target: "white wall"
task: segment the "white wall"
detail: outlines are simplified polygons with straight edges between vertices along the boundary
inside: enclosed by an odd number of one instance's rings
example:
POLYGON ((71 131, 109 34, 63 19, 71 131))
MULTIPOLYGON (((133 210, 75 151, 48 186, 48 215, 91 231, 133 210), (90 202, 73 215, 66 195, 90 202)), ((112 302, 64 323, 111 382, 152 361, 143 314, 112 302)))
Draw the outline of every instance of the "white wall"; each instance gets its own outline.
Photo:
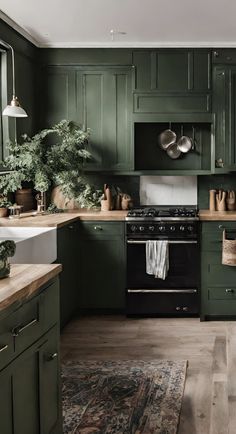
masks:
POLYGON ((197 176, 140 176, 140 201, 141 205, 197 205, 197 176))

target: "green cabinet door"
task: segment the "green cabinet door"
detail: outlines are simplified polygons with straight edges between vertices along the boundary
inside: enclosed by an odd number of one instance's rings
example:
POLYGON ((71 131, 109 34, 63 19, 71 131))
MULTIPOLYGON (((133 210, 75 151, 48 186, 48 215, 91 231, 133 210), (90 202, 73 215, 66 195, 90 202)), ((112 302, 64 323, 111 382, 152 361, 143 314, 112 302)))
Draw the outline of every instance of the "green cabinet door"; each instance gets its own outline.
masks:
POLYGON ((204 319, 207 317, 229 317, 233 316, 236 317, 236 268, 222 264, 222 238, 224 229, 232 231, 236 234, 236 222, 218 222, 206 222, 202 223, 201 236, 201 318, 204 319))
POLYGON ((84 128, 90 128, 90 138, 89 149, 94 159, 86 164, 86 169, 97 170, 128 170, 133 168, 133 156, 132 133, 131 117, 132 109, 132 67, 94 67, 87 69, 81 68, 77 70, 77 77, 76 81, 78 114, 80 121, 84 128))
POLYGON ((79 222, 71 223, 57 230, 57 263, 62 263, 62 271, 60 275, 60 320, 61 328, 63 328, 68 321, 73 317, 78 307, 78 288, 79 284, 78 253, 80 249, 80 242, 78 233, 79 222))
POLYGON ((100 222, 93 223, 91 222, 84 222, 81 229, 80 242, 81 249, 80 264, 80 288, 79 305, 80 309, 113 310, 124 310, 125 306, 125 259, 124 236, 124 223, 100 222))
POLYGON ((59 330, 57 326, 51 329, 46 335, 47 339, 41 348, 40 355, 40 408, 41 430, 41 434, 62 434, 62 420, 61 397, 60 367, 59 360, 59 330))
MULTIPOLYGON (((73 68, 55 66, 44 68, 42 76, 43 87, 42 91, 40 125, 41 128, 50 127, 59 122, 63 119, 72 120, 76 122, 78 121, 76 110, 75 80, 75 72, 73 68)), ((53 139, 53 135, 50 139, 53 139)))
POLYGON ((215 146, 215 172, 221 172, 236 171, 236 98, 236 66, 226 65, 218 65, 213 67, 213 111, 216 117, 215 146))

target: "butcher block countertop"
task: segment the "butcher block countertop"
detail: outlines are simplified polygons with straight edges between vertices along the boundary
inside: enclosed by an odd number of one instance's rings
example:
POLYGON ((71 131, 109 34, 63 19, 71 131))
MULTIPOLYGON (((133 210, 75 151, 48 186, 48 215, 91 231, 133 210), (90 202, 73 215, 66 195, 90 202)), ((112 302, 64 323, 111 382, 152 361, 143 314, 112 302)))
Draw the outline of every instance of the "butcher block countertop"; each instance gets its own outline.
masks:
POLYGON ((82 220, 84 221, 89 220, 100 221, 98 220, 111 221, 124 221, 128 211, 103 211, 87 210, 83 209, 81 210, 73 210, 62 213, 49 214, 33 216, 30 212, 26 213, 22 213, 19 219, 0 218, 0 226, 20 226, 31 227, 35 226, 40 227, 48 226, 53 227, 61 227, 69 223, 71 223, 77 220, 82 220))
POLYGON ((215 211, 205 210, 201 210, 200 209, 199 214, 200 221, 236 221, 236 211, 215 211))
POLYGON ((43 285, 60 273, 63 267, 59 264, 12 264, 11 269, 10 276, 0 280, 0 311, 8 307, 15 302, 19 301, 30 296, 35 292, 43 285))

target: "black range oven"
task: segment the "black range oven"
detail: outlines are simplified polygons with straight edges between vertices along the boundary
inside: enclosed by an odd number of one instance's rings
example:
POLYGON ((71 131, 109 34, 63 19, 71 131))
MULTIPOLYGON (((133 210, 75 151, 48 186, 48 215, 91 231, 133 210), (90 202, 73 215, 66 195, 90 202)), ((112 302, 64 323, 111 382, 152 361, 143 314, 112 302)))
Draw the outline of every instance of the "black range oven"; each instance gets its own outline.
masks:
MULTIPOLYGON (((156 208, 155 210, 156 216, 147 215, 144 217, 137 216, 132 217, 132 212, 128 214, 126 225, 127 265, 127 283, 126 287, 127 307, 127 315, 167 315, 189 315, 198 314, 199 310, 199 265, 198 223, 197 214, 178 215, 167 215, 167 211, 160 213, 158 217, 156 208), (146 273, 146 244, 147 240, 162 240, 160 239, 168 240, 169 250, 169 270, 165 280, 160 279, 146 273)), ((146 215, 148 213, 147 208, 145 208, 146 215)))

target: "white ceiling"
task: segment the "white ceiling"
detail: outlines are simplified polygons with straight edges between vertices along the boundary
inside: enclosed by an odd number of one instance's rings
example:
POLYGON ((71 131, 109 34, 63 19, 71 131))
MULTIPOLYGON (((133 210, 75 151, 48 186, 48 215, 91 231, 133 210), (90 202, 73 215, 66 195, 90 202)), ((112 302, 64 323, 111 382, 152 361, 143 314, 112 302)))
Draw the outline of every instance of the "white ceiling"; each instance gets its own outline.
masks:
POLYGON ((236 47, 236 4, 235 0, 120 0, 4 0, 0 0, 1 17, 40 47, 153 47, 199 46, 224 47, 236 47), (126 31, 126 35, 115 34, 113 42, 110 33, 111 29, 118 31, 126 31))

